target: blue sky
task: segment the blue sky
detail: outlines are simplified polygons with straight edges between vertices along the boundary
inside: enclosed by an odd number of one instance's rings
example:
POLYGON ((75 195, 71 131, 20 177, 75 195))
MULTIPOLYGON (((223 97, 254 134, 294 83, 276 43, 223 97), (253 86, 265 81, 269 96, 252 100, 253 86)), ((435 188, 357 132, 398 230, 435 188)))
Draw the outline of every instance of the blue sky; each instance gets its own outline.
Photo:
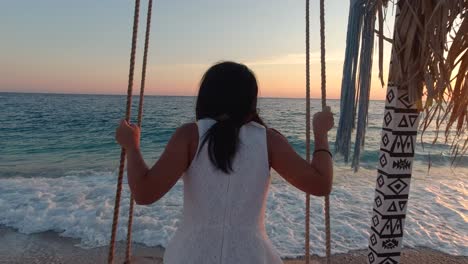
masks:
MULTIPOLYGON (((304 61, 305 2, 301 0, 237 0, 159 1, 155 0, 150 45, 148 73, 148 94, 195 95, 200 77, 210 65, 220 60, 233 60, 245 63, 255 71, 260 82, 261 96, 299 97, 304 95, 304 61)), ((74 1, 45 0, 41 1, 10 1, 3 3, 0 12, 0 32, 2 36, 2 52, 0 56, 0 91, 86 93, 125 93, 127 76, 134 1, 92 1, 88 0, 74 1)), ((345 45, 349 2, 341 0, 326 0, 326 39, 329 94, 332 98, 338 98, 341 79, 342 64, 345 45)), ((311 16, 312 96, 319 96, 319 26, 318 1, 311 1, 311 16)), ((147 1, 142 0, 139 34, 138 72, 141 61, 147 1)), ((373 98, 383 98, 383 90, 375 83, 373 98)))

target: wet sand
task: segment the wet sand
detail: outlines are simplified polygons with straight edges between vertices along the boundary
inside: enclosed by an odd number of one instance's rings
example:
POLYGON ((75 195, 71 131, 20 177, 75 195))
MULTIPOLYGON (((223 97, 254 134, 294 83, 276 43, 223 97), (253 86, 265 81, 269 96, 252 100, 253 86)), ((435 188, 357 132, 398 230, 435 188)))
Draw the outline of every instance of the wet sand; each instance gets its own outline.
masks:
MULTIPOLYGON (((104 247, 89 249, 84 249, 76 246, 80 240, 70 238, 60 237, 56 232, 46 232, 29 235, 21 234, 12 229, 8 228, 0 227, 0 264, 18 264, 26 263, 49 264, 60 264, 64 263, 71 264, 106 263, 108 251, 108 247, 104 247)), ((444 253, 429 249, 421 248, 416 249, 404 249, 401 259, 401 263, 410 264, 437 264, 441 263, 460 264, 468 264, 468 256, 452 256, 444 253)), ((133 263, 137 263, 141 264, 145 263, 162 263, 162 258, 164 249, 160 247, 149 247, 138 244, 133 244, 133 253, 136 257, 133 263)), ((366 250, 359 250, 344 254, 337 254, 332 256, 332 263, 361 264, 366 263, 366 250)), ((125 243, 118 243, 116 249, 116 263, 123 263, 125 248, 125 243)), ((313 255, 311 264, 326 263, 324 258, 313 255)), ((300 259, 285 259, 284 264, 301 264, 305 262, 300 259)))

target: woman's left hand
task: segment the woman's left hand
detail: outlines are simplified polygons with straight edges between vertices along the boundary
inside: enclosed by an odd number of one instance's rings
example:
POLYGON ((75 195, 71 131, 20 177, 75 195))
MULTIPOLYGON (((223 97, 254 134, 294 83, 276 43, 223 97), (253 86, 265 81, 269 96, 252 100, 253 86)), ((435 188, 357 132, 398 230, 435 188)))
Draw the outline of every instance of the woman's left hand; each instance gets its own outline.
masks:
POLYGON ((119 127, 116 130, 116 139, 119 144, 124 148, 128 150, 129 149, 139 149, 140 145, 140 129, 137 125, 131 124, 125 120, 121 120, 119 127))
POLYGON ((333 128, 334 124, 334 119, 333 115, 329 106, 327 106, 324 111, 316 113, 313 117, 313 127, 314 135, 317 136, 326 136, 329 130, 333 128))

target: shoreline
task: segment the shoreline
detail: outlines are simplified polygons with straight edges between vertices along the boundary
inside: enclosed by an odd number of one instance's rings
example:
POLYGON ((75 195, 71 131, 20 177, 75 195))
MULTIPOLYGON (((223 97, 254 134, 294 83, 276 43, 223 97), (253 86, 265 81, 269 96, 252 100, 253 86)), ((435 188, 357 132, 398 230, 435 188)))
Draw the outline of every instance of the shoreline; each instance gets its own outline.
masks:
MULTIPOLYGON (((97 263, 106 263, 108 251, 108 246, 86 249, 76 246, 80 240, 74 238, 62 237, 57 232, 49 231, 27 235, 18 232, 12 228, 0 226, 0 263, 45 263, 50 264, 69 263, 74 264, 97 263)), ((447 263, 458 264, 468 263, 468 256, 454 256, 428 248, 404 248, 400 262, 410 264, 418 264, 422 263, 426 264, 447 263)), ((132 250, 135 257, 135 263, 162 263, 161 261, 164 251, 163 247, 150 247, 136 243, 132 243, 132 250)), ((346 253, 334 254, 331 259, 332 263, 340 263, 355 264, 366 263, 367 257, 367 250, 363 249, 346 253)), ((125 242, 118 242, 116 246, 115 257, 116 262, 123 262, 125 253, 125 242)), ((303 257, 295 258, 283 258, 284 264, 304 264, 303 257)), ((311 264, 326 263, 325 258, 315 255, 311 256, 311 264)))

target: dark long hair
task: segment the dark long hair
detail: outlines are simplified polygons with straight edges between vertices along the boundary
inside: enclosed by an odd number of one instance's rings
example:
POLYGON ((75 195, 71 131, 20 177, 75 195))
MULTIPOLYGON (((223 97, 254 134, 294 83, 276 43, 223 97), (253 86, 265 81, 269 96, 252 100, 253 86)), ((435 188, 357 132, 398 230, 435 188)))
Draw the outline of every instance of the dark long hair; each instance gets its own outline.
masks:
POLYGON ((232 166, 233 160, 238 148, 239 140, 239 131, 243 124, 253 121, 265 125, 257 113, 257 105, 258 85, 254 74, 249 68, 242 64, 228 61, 218 63, 211 67, 204 75, 201 82, 196 105, 196 119, 210 118, 218 121, 204 134, 199 150, 208 142, 209 158, 214 165, 223 172, 228 173, 233 170, 232 166))

